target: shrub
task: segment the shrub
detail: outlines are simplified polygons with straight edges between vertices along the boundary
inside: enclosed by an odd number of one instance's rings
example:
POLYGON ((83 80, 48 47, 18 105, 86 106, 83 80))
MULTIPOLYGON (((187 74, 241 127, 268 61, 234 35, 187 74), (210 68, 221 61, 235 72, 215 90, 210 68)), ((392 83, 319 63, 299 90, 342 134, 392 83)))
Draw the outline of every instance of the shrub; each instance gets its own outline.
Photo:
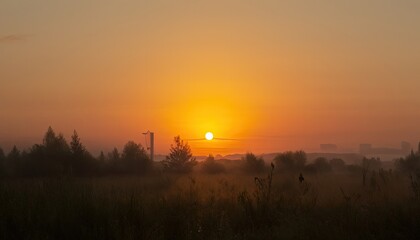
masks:
POLYGON ((244 165, 244 170, 249 173, 259 173, 265 170, 265 163, 262 157, 258 157, 256 156, 252 153, 246 153, 246 154, 242 159, 244 165))
POLYGON ((120 163, 121 161, 123 171, 127 173, 144 173, 150 170, 152 163, 145 150, 140 144, 136 144, 136 143, 132 141, 128 141, 130 142, 127 142, 123 149, 123 150, 122 154, 120 163))
POLYGON ((288 152, 281 153, 277 155, 274 159, 275 165, 276 165, 278 170, 281 171, 287 171, 296 172, 301 171, 304 169, 306 161, 306 153, 303 151, 298 151, 294 152, 290 151, 286 151, 288 152))
POLYGON ((326 159, 322 157, 315 159, 316 160, 312 163, 308 165, 307 165, 305 169, 310 169, 311 173, 312 171, 314 172, 321 173, 330 172, 332 169, 331 165, 328 163, 327 159, 326 159))
POLYGON ((224 165, 220 163, 215 160, 213 155, 210 154, 207 158, 202 164, 202 166, 201 170, 203 173, 212 174, 216 174, 225 172, 226 169, 225 169, 224 165))

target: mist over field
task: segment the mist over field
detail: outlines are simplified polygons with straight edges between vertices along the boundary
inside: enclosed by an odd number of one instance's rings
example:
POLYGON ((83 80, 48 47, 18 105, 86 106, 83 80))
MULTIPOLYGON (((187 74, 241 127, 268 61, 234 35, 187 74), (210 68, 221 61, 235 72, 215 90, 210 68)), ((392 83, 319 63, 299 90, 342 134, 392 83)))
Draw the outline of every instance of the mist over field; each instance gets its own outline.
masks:
POLYGON ((51 238, 70 239, 282 239, 323 239, 328 238, 373 239, 416 239, 420 233, 420 142, 418 151, 412 150, 408 155, 390 162, 384 162, 377 158, 369 158, 356 154, 351 154, 354 163, 330 156, 343 156, 349 158, 349 154, 312 153, 311 161, 305 151, 288 151, 276 154, 270 161, 249 152, 240 156, 239 160, 216 159, 212 154, 200 161, 195 158, 188 143, 176 136, 164 160, 152 161, 149 151, 133 141, 128 141, 122 150, 116 148, 108 153, 101 152, 99 156, 93 156, 85 147, 75 130, 69 142, 50 127, 44 135, 43 142, 21 151, 15 147, 7 153, 0 149, 0 232, 3 239, 51 238))

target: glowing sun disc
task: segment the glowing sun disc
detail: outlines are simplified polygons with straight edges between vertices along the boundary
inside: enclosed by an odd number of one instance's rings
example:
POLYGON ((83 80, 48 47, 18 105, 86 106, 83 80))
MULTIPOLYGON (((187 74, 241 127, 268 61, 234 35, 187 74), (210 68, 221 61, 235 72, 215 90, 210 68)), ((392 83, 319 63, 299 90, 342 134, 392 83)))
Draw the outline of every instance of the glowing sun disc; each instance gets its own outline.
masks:
POLYGON ((209 141, 213 139, 213 133, 209 132, 208 131, 205 135, 206 140, 210 140, 209 141))

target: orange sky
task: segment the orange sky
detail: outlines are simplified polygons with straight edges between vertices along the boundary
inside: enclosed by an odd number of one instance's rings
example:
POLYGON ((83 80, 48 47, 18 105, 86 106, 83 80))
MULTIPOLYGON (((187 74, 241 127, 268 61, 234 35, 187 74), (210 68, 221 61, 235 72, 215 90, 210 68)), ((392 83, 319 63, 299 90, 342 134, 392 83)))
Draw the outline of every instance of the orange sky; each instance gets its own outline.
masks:
POLYGON ((203 138, 206 131, 213 131, 216 137, 237 139, 236 141, 190 142, 195 154, 221 154, 250 151, 260 153, 292 149, 317 150, 320 143, 337 143, 341 149, 357 149, 358 143, 365 142, 387 146, 398 146, 401 139, 416 144, 420 139, 420 27, 420 1, 266 1, 244 0, 219 1, 165 0, 147 1, 75 0, 64 3, 60 1, 2 0, 0 4, 0 146, 8 150, 15 143, 22 149, 39 142, 49 125, 69 139, 73 129, 77 130, 83 141, 91 151, 108 150, 115 146, 121 148, 129 139, 145 144, 141 132, 148 130, 156 132, 156 153, 167 153, 173 137, 179 134, 183 138, 203 138))

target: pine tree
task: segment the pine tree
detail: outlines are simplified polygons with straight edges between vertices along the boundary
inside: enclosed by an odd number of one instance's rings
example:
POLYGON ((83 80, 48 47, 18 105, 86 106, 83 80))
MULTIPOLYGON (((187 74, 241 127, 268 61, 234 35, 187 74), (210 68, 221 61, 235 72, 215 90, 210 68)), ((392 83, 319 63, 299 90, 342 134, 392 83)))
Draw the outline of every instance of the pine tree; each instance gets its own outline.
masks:
POLYGON ((117 148, 114 148, 112 152, 108 153, 108 158, 111 163, 115 163, 119 161, 120 159, 120 154, 117 148))
POLYGON ((71 169, 75 174, 82 175, 90 174, 93 170, 94 172, 95 164, 94 159, 86 149, 84 145, 82 143, 76 131, 77 130, 74 130, 70 144, 70 149, 72 157, 71 165, 71 169))
POLYGON ((86 150, 84 146, 83 146, 77 133, 75 129, 71 138, 72 138, 70 145, 71 149, 71 151, 74 157, 82 157, 86 150))
POLYGON ((7 156, 6 159, 6 169, 8 173, 8 175, 15 176, 19 174, 19 171, 21 162, 21 154, 19 150, 18 150, 16 146, 14 146, 7 156))
POLYGON ((115 148, 112 150, 113 151, 108 153, 108 158, 110 169, 111 172, 118 173, 121 171, 121 166, 120 162, 121 158, 120 154, 117 148, 115 148))
POLYGON ((54 131, 51 126, 49 126, 46 133, 45 133, 43 141, 43 145, 48 148, 54 145, 56 141, 56 135, 54 131))
POLYGON ((163 164, 166 170, 182 173, 186 173, 191 172, 192 168, 197 164, 196 159, 192 154, 190 146, 182 140, 181 140, 180 136, 176 136, 174 139, 175 145, 171 145, 170 152, 170 153, 163 162, 163 164))

